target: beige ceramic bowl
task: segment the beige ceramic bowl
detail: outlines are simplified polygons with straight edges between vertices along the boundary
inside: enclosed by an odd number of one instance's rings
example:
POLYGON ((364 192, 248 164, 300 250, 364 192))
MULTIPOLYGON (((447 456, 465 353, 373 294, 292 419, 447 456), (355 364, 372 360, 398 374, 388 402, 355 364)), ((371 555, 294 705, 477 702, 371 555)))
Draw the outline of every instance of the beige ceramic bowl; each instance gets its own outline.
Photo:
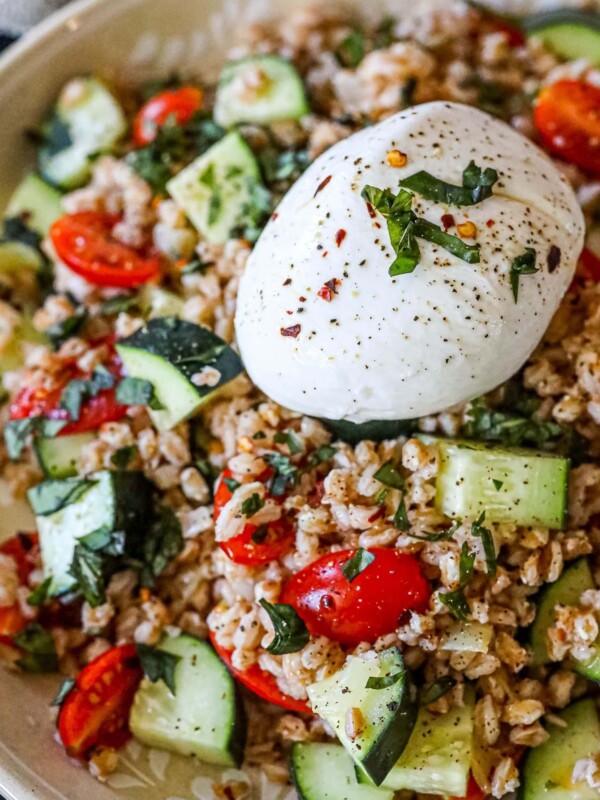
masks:
MULTIPOLYGON (((174 72, 210 77, 218 68, 239 27, 258 20, 288 14, 292 8, 303 5, 306 0, 82 0, 62 10, 26 36, 0 59, 0 201, 2 205, 31 161, 32 153, 22 132, 36 125, 64 81, 77 74, 95 72, 120 81, 137 82, 174 72)), ((215 800, 212 783, 219 775, 200 763, 143 748, 134 741, 125 749, 117 772, 104 785, 92 779, 86 770, 69 761, 53 738, 54 728, 48 704, 58 683, 56 677, 28 678, 0 669, 0 792, 8 800, 110 800, 215 800)), ((0 479, 0 540, 32 524, 26 506, 6 503, 6 488, 0 479)), ((291 800, 295 794, 288 789, 268 784, 264 776, 229 770, 225 777, 252 783, 252 796, 261 800, 291 800)), ((360 12, 374 15, 414 13, 420 5, 403 0, 347 0, 360 12)), ((491 6, 522 10, 534 0, 488 0, 491 6)), ((557 0, 538 0, 543 7, 557 0)))

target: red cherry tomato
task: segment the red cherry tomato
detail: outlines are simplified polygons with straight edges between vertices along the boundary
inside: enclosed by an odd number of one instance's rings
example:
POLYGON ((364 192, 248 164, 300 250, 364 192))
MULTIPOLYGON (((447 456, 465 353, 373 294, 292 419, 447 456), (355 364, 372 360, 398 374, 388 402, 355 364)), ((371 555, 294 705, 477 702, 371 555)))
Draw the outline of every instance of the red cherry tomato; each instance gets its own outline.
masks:
POLYGON ((214 648, 221 659, 237 680, 258 696, 265 700, 288 710, 303 713, 312 713, 309 707, 305 701, 295 699, 281 692, 273 675, 262 669, 256 664, 244 670, 238 670, 233 667, 231 661, 231 652, 218 645, 212 630, 208 636, 214 648))
MULTIPOLYGON (((12 420, 41 416, 57 420, 69 418, 66 410, 59 407, 63 390, 71 380, 79 378, 89 378, 90 374, 82 372, 74 364, 66 367, 52 388, 40 387, 24 387, 17 395, 10 405, 10 416, 12 420)), ((77 421, 70 422, 59 431, 59 436, 93 431, 105 423, 119 420, 125 415, 127 407, 116 402, 115 388, 102 390, 99 394, 84 401, 77 421)), ((114 350, 104 365, 117 379, 121 374, 121 364, 114 350)))
POLYGON ((449 799, 451 800, 485 800, 487 795, 479 786, 476 782, 472 775, 470 775, 467 791, 465 798, 459 798, 455 797, 449 799))
POLYGON ((324 636, 347 646, 355 646, 362 642, 374 642, 379 636, 395 631, 406 611, 424 612, 428 606, 430 591, 428 583, 422 575, 418 562, 413 556, 386 548, 373 548, 369 550, 376 558, 350 582, 344 575, 341 568, 355 554, 356 550, 346 550, 325 555, 292 576, 283 589, 281 602, 292 605, 304 621, 310 633, 316 636, 324 636))
POLYGON ((158 256, 146 250, 136 249, 124 244, 111 236, 113 229, 120 217, 104 213, 90 211, 66 215, 58 219, 50 228, 50 237, 59 258, 74 272, 93 284, 104 286, 128 288, 140 285, 157 276, 160 270, 160 261, 158 256))
MULTIPOLYGON (((249 566, 261 565, 280 558, 292 549, 295 534, 293 525, 289 519, 283 517, 278 520, 268 524, 264 540, 254 541, 253 537, 259 528, 255 525, 247 524, 240 534, 218 544, 231 560, 238 564, 249 566)), ((214 499, 214 517, 215 523, 225 505, 231 498, 232 494, 224 479, 232 479, 232 472, 227 468, 220 477, 214 499)), ((270 477, 270 473, 259 477, 262 481, 266 480, 270 477)))
POLYGON ((155 139, 157 128, 172 119, 178 124, 183 124, 189 121, 193 114, 201 108, 203 100, 203 92, 196 87, 184 86, 177 89, 167 90, 155 95, 142 106, 135 118, 133 128, 133 140, 136 147, 145 146, 155 139))
POLYGON ((58 728, 61 739, 69 755, 83 758, 95 747, 121 747, 130 737, 128 723, 130 710, 134 696, 143 675, 134 644, 128 644, 112 648, 89 663, 78 675, 74 686, 61 706, 58 719, 58 728))
POLYGON ((539 95, 534 112, 534 119, 542 143, 548 151, 585 170, 600 174, 600 88, 579 80, 565 79, 552 84, 544 88, 539 95))
MULTIPOLYGON (((0 545, 0 553, 12 557, 16 563, 19 580, 21 584, 26 584, 31 571, 36 567, 39 553, 39 541, 36 533, 20 533, 0 545)), ((29 621, 23 614, 18 603, 8 606, 0 606, 0 643, 12 645, 12 636, 22 630, 29 621)))
POLYGON ((597 282, 600 281, 600 258, 591 250, 585 247, 581 254, 578 266, 577 275, 585 280, 597 282))

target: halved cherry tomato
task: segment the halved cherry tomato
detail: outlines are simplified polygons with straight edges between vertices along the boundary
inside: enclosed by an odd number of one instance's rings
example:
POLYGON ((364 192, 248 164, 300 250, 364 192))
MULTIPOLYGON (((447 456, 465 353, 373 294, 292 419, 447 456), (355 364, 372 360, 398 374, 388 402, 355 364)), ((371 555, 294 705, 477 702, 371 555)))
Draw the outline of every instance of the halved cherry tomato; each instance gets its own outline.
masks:
POLYGON ((344 645, 355 646, 362 642, 374 642, 379 636, 395 631, 407 611, 424 612, 429 604, 430 586, 421 573, 418 561, 411 555, 386 548, 370 548, 375 559, 350 582, 342 572, 342 568, 355 554, 356 550, 346 550, 324 555, 291 577, 284 586, 280 602, 293 606, 305 623, 310 633, 316 636, 324 636, 344 645))
POLYGON ((258 696, 265 700, 288 710, 303 713, 312 713, 309 707, 305 701, 295 699, 285 694, 279 689, 275 677, 270 673, 262 669, 256 664, 244 670, 238 670, 233 667, 231 661, 231 652, 218 645, 212 630, 208 636, 214 648, 221 659, 237 680, 258 696))
MULTIPOLYGON (((65 368, 52 388, 40 387, 24 387, 17 395, 10 405, 10 420, 41 416, 57 420, 69 418, 68 412, 59 406, 63 390, 71 380, 90 377, 90 373, 84 373, 73 364, 65 368)), ((93 431, 105 423, 119 420, 126 414, 127 407, 116 402, 115 388, 102 390, 94 397, 89 398, 82 403, 78 420, 69 423, 60 430, 59 436, 93 431)), ((121 364, 114 349, 104 365, 116 378, 121 377, 121 364)))
POLYGON ((493 16, 490 21, 492 30, 506 34, 507 42, 510 47, 519 47, 525 44, 526 38, 524 32, 514 24, 505 18, 493 16))
POLYGON ((173 120, 178 124, 183 124, 189 121, 193 114, 201 108, 203 100, 203 93, 198 87, 184 86, 177 89, 166 90, 154 96, 143 105, 135 118, 133 126, 133 140, 136 147, 145 146, 155 139, 158 126, 162 125, 168 120, 173 120))
POLYGON ((65 215, 54 222, 50 229, 50 237, 58 256, 67 267, 91 283, 102 286, 119 287, 127 288, 140 285, 157 276, 160 270, 160 260, 157 255, 146 249, 136 249, 125 244, 112 237, 112 231, 119 220, 118 216, 97 212, 89 211, 65 215))
POLYGON ((472 775, 470 775, 466 796, 463 798, 459 798, 455 797, 449 799, 451 800, 484 800, 487 796, 486 792, 483 791, 476 782, 472 775))
POLYGON ((134 644, 128 644, 112 648, 89 663, 78 675, 74 686, 67 696, 61 707, 58 719, 58 728, 61 740, 70 756, 83 758, 96 747, 121 747, 130 737, 128 724, 130 708, 143 673, 134 644))
MULTIPOLYGON (((20 533, 0 545, 0 553, 12 557, 16 563, 19 582, 25 585, 31 572, 37 565, 37 560, 39 552, 39 541, 36 533, 20 533)), ((8 606, 0 606, 0 643, 11 645, 13 636, 24 628, 29 621, 22 612, 18 602, 8 606)))
MULTIPOLYGON (((255 542, 254 537, 258 530, 257 525, 246 524, 242 532, 228 540, 219 543, 221 548, 231 560, 238 564, 249 566, 255 566, 279 559, 292 549, 295 534, 293 524, 289 519, 283 517, 276 521, 268 523, 264 539, 255 542)), ((219 478, 214 500, 214 518, 215 523, 225 505, 231 498, 232 493, 224 480, 233 478, 231 470, 226 469, 219 478)), ((270 470, 267 474, 258 477, 260 481, 267 481, 271 474, 270 470)))
POLYGON ((585 170, 600 174, 600 88, 579 80, 565 79, 556 82, 544 88, 539 95, 534 112, 534 119, 542 143, 548 151, 585 170))

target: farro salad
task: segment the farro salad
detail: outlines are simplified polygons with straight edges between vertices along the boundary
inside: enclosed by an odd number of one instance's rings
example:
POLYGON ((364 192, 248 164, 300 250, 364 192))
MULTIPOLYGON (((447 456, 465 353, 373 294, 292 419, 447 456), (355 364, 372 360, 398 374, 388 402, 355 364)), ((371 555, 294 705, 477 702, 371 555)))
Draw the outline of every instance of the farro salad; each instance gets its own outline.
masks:
MULTIPOLYGON (((478 800, 518 793, 523 800, 592 800, 600 796, 600 342, 600 18, 596 11, 566 10, 510 21, 460 1, 420 3, 418 12, 363 25, 336 9, 309 7, 276 24, 243 30, 215 85, 176 76, 144 88, 110 85, 99 76, 76 76, 65 85, 35 137, 39 166, 17 187, 6 210, 0 247, 0 368, 2 375, 2 473, 15 499, 27 496, 37 525, 0 545, 0 653, 6 668, 66 676, 53 705, 60 745, 102 781, 113 771, 128 737, 217 765, 258 767, 275 783, 293 782, 301 800, 383 800, 440 797, 478 800)), ((246 788, 232 781, 219 787, 219 796, 239 800, 246 788)))

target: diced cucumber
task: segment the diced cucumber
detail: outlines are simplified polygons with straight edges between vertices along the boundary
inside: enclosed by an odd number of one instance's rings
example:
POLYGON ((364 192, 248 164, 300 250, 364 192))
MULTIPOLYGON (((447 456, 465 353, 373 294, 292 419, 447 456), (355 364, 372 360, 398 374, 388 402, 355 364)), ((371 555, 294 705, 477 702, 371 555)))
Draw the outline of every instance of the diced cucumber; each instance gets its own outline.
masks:
POLYGON ((532 450, 517 448, 507 448, 492 444, 464 441, 436 439, 439 450, 439 462, 436 489, 436 506, 442 513, 451 518, 477 517, 485 510, 487 520, 497 522, 509 522, 520 525, 539 525, 561 530, 565 523, 570 462, 565 458, 532 450))
POLYGON ((160 317, 174 316, 175 317, 180 315, 185 301, 177 295, 160 287, 149 284, 145 284, 139 293, 138 298, 139 306, 143 316, 147 319, 152 319, 160 317))
POLYGON ((47 235, 49 229, 53 222, 63 214, 61 203, 61 194, 55 188, 44 181, 35 173, 29 173, 21 182, 10 197, 5 213, 5 217, 20 217, 24 219, 29 227, 43 237, 47 235))
POLYGON ((571 778, 574 764, 581 759, 600 755, 600 725, 594 701, 586 698, 570 706, 558 715, 568 727, 550 726, 549 730, 550 736, 543 744, 528 751, 522 771, 520 796, 521 800, 598 800, 598 790, 590 788, 586 782, 573 783, 571 778))
POLYGON ((332 676, 309 686, 307 691, 313 711, 327 721, 355 762, 376 785, 381 785, 407 745, 415 724, 418 710, 416 691, 398 648, 390 648, 369 659, 350 655, 344 667, 332 676), (352 709, 358 709, 362 728, 353 739, 346 733, 346 718, 352 709), (367 688, 368 679, 382 680, 385 688, 367 688), (395 678, 389 686, 386 679, 395 678))
POLYGON ((83 447, 95 439, 95 433, 82 433, 57 437, 34 437, 34 448, 40 467, 47 478, 60 479, 71 477, 77 474, 76 465, 83 447))
POLYGON ((266 124, 279 120, 289 120, 298 119, 308 113, 309 109, 302 80, 292 63, 278 55, 254 55, 226 64, 221 74, 215 101, 214 113, 215 119, 221 126, 228 127, 240 123, 266 124))
MULTIPOLYGON (((37 515, 36 519, 45 579, 51 578, 48 595, 55 596, 70 591, 75 585, 75 580, 69 573, 77 540, 90 533, 104 527, 112 531, 124 531, 126 538, 126 551, 135 552, 146 532, 151 508, 151 485, 141 472, 102 471, 91 475, 92 485, 73 502, 48 515, 37 515)), ((34 510, 39 507, 37 500, 43 493, 47 494, 55 489, 62 490, 68 481, 76 488, 77 479, 50 480, 29 489, 28 496, 34 510)))
POLYGON ((47 343, 47 339, 43 334, 33 327, 31 320, 28 314, 24 313, 16 327, 13 335, 9 343, 0 353, 0 374, 5 372, 19 369, 23 366, 25 358, 25 349, 28 344, 43 344, 47 343))
POLYGON ((354 763, 343 747, 338 745, 312 742, 298 742, 293 745, 291 759, 292 779, 299 796, 300 800, 392 800, 393 792, 367 785, 359 784, 356 777, 354 763))
POLYGON ((454 624, 446 631, 440 643, 440 650, 463 652, 472 652, 487 653, 493 634, 493 625, 486 623, 481 623, 474 621, 461 621, 454 624))
POLYGON ((364 440, 381 441, 387 439, 392 439, 411 434, 415 429, 415 420, 375 420, 363 423, 355 423, 345 420, 338 420, 322 419, 323 424, 330 430, 335 437, 354 446, 364 440))
POLYGON ((596 12, 565 8, 531 15, 522 22, 528 34, 541 38, 548 48, 567 60, 585 59, 595 66, 600 66, 600 14, 596 12))
POLYGON ((93 157, 110 151, 127 130, 127 120, 117 100, 104 84, 95 77, 80 77, 71 80, 64 86, 51 115, 43 127, 44 142, 39 152, 39 165, 42 176, 53 185, 65 189, 71 189, 83 184, 90 173, 93 157))
POLYGON ((187 755, 196 755, 201 761, 224 766, 238 766, 242 762, 246 730, 245 716, 232 676, 209 644, 188 635, 182 635, 161 641, 160 649, 179 657, 174 676, 176 695, 172 694, 163 681, 152 683, 147 677, 143 680, 135 696, 129 721, 132 733, 144 744, 187 755))
POLYGON ((197 229, 211 243, 225 243, 244 221, 245 211, 251 197, 252 185, 261 184, 259 168, 253 153, 239 133, 231 132, 205 152, 168 182, 166 189, 197 229))
MULTIPOLYGON (((596 588, 589 563, 586 558, 581 558, 567 567, 555 582, 542 589, 538 597, 536 616, 530 630, 530 642, 532 653, 532 664, 537 665, 542 665, 550 662, 547 649, 547 631, 554 624, 557 606, 578 606, 583 592, 596 588)), ((595 655, 586 662, 572 661, 572 668, 583 676, 593 681, 600 682, 600 640, 594 645, 595 655)))
POLYGON ((17 273, 26 270, 36 271, 41 268, 43 261, 41 253, 36 249, 24 243, 17 241, 0 241, 0 273, 17 273))
MULTIPOLYGON (((474 700, 473 692, 468 692, 463 705, 441 715, 434 714, 425 708, 421 708, 411 737, 403 753, 384 781, 382 787, 395 791, 406 790, 427 794, 452 795, 462 797, 466 795, 472 755, 474 700)), ((368 780, 357 767, 357 776, 360 783, 368 780)))
POLYGON ((156 426, 161 430, 167 430, 191 416, 225 384, 238 375, 243 368, 239 357, 232 348, 208 329, 173 317, 165 317, 152 320, 129 337, 120 341, 116 347, 128 374, 133 377, 149 381, 153 385, 156 398, 164 410, 152 410, 151 415, 156 426), (217 382, 213 385, 199 385, 197 377, 205 367, 215 368, 219 374, 217 382))

